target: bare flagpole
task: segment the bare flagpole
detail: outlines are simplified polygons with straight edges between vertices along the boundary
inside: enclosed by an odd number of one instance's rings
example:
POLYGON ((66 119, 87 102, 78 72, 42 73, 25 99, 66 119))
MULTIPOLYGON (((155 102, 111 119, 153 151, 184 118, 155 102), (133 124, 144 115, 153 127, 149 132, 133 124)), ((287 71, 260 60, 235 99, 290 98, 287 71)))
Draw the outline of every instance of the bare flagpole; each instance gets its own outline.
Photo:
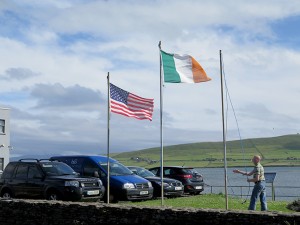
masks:
POLYGON ((163 82, 162 71, 162 67, 161 50, 161 41, 159 41, 158 48, 159 46, 160 64, 160 144, 161 152, 160 150, 161 155, 160 157, 161 165, 160 169, 161 181, 161 206, 165 205, 164 204, 164 198, 163 173, 163 155, 164 157, 163 150, 163 92, 163 82))
POLYGON ((108 95, 107 93, 108 99, 107 98, 108 104, 107 109, 108 107, 107 114, 107 191, 106 189, 107 197, 107 204, 111 203, 110 202, 110 159, 109 161, 110 155, 110 82, 109 71, 107 75, 108 95))
POLYGON ((226 137, 225 130, 224 113, 224 106, 223 81, 223 69, 222 54, 222 50, 220 50, 220 68, 221 86, 221 93, 222 111, 222 119, 223 135, 223 139, 224 157, 224 173, 225 191, 225 205, 227 211, 228 209, 228 198, 227 181, 227 161, 226 144, 226 137))

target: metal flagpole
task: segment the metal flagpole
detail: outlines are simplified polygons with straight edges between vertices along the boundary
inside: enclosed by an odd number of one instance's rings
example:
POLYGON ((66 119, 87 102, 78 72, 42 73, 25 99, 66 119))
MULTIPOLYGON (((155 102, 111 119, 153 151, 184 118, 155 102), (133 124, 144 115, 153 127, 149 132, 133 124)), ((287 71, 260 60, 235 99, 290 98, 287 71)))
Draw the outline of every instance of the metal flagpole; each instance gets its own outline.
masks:
POLYGON ((161 169, 160 173, 161 177, 161 206, 165 205, 164 204, 164 194, 163 177, 163 155, 164 157, 163 150, 163 92, 163 82, 162 71, 162 67, 161 50, 161 41, 159 41, 158 48, 159 46, 160 64, 160 144, 161 152, 160 150, 161 156, 160 155, 161 161, 161 165, 160 169, 161 169))
POLYGON ((226 144, 226 137, 225 130, 224 113, 224 104, 223 87, 223 69, 222 54, 222 50, 220 50, 220 68, 221 86, 221 93, 222 111, 222 117, 223 135, 223 139, 224 157, 224 171, 225 189, 225 198, 226 210, 228 210, 228 198, 227 181, 227 161, 226 144))
POLYGON ((107 93, 108 99, 107 98, 108 103, 107 118, 107 191, 106 189, 107 197, 107 204, 111 203, 110 202, 110 160, 109 162, 110 154, 110 82, 109 71, 107 75, 108 95, 107 93))

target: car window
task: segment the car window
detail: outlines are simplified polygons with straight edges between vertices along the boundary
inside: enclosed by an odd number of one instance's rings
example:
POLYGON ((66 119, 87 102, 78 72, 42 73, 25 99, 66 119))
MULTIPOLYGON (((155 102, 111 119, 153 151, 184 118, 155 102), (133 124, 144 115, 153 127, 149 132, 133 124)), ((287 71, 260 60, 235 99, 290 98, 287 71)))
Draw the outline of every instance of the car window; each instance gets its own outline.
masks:
POLYGON ((170 173, 171 169, 167 168, 168 169, 164 169, 164 175, 170 175, 170 173))
POLYGON ((58 162, 44 162, 46 163, 41 163, 42 168, 44 172, 48 175, 53 176, 71 175, 73 175, 77 174, 71 167, 64 163, 58 162))
POLYGON ((154 174, 158 176, 160 176, 160 174, 158 174, 159 169, 157 168, 153 168, 155 169, 150 169, 150 171, 154 174))
POLYGON ((96 175, 94 174, 96 170, 99 174, 99 170, 98 172, 99 169, 95 163, 88 161, 84 164, 83 173, 83 175, 86 176, 92 176, 96 175))
POLYGON ((138 175, 142 177, 151 177, 155 176, 152 172, 146 169, 138 168, 137 170, 136 168, 137 174, 138 175))
POLYGON ((8 164, 5 169, 4 174, 3 172, 2 178, 11 178, 13 174, 15 168, 15 164, 8 164))
MULTIPOLYGON (((123 175, 131 175, 133 174, 131 170, 128 169, 128 168, 121 164, 117 162, 111 162, 109 163, 110 167, 110 175, 116 175, 114 176, 123 175)), ((99 163, 104 170, 107 171, 107 163, 99 162, 101 163, 99 163)))
POLYGON ((28 165, 19 165, 16 172, 15 178, 22 179, 27 179, 28 165))
POLYGON ((37 167, 38 166, 33 165, 35 166, 30 166, 28 170, 28 179, 38 178, 42 178, 42 174, 41 173, 37 167))

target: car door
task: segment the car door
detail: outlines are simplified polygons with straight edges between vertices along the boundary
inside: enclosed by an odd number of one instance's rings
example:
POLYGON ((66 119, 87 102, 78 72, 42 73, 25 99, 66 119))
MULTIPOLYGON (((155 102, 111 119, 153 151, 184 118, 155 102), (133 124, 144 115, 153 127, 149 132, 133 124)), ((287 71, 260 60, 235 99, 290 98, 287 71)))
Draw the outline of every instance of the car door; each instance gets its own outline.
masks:
POLYGON ((16 197, 21 196, 26 196, 27 194, 27 181, 28 165, 26 164, 19 164, 16 169, 15 175, 12 180, 11 178, 10 184, 13 188, 14 189, 14 193, 16 197))
POLYGON ((44 177, 42 173, 38 167, 36 166, 38 165, 30 165, 28 169, 27 183, 26 188, 27 186, 27 191, 30 195, 31 197, 36 198, 41 197, 43 196, 44 186, 44 181, 43 179, 44 177))

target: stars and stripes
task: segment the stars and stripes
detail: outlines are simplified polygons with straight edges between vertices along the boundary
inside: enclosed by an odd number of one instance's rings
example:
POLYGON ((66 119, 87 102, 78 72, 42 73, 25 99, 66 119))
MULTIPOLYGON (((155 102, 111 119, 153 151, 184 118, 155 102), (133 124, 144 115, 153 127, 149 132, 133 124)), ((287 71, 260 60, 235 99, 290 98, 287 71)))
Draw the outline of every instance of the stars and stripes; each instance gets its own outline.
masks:
POLYGON ((148 119, 152 122, 152 117, 154 105, 154 99, 149 99, 140 97, 136 95, 126 91, 110 83, 110 111, 116 113, 129 117, 133 117, 137 119, 143 120, 144 119, 148 119))

